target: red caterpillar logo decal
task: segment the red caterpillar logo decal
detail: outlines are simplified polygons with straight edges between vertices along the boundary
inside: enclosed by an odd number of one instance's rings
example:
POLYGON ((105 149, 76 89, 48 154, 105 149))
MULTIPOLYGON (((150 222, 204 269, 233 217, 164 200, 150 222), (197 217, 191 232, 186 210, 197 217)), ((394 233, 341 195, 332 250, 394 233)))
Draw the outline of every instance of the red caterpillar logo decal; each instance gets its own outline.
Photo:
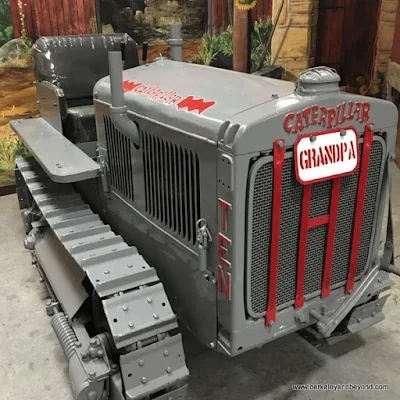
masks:
POLYGON ((187 109, 188 112, 192 112, 196 111, 200 114, 209 108, 215 105, 216 101, 206 101, 203 99, 195 99, 194 96, 188 96, 185 98, 179 95, 174 91, 167 92, 158 87, 147 86, 139 82, 128 80, 123 81, 124 92, 130 92, 132 91, 137 94, 145 95, 152 100, 159 100, 168 105, 175 105, 178 110, 182 110, 187 109))
POLYGON ((304 129, 318 125, 326 128, 331 129, 348 121, 352 121, 354 120, 362 124, 370 120, 370 110, 371 106, 369 102, 359 102, 347 101, 349 102, 344 102, 332 108, 328 108, 316 105, 306 108, 299 112, 287 114, 282 125, 287 133, 301 133, 304 129))

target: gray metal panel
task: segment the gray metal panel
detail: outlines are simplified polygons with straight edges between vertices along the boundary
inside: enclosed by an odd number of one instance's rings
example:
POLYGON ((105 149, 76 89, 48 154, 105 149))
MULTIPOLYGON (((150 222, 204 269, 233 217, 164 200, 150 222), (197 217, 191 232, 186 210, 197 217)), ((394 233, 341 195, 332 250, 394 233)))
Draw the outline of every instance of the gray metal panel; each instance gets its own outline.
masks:
MULTIPOLYGON (((148 346, 120 357, 121 371, 125 386, 126 398, 130 400, 142 399, 143 393, 152 394, 168 386, 171 379, 175 383, 184 382, 188 376, 188 370, 185 364, 185 359, 181 339, 181 335, 179 334, 148 346)), ((180 398, 172 392, 160 397, 163 400, 180 398)), ((186 386, 182 389, 178 389, 180 395, 184 395, 186 391, 186 386)), ((155 396, 155 400, 159 398, 155 396)))
POLYGON ((73 318, 88 296, 88 295, 82 284, 85 274, 63 248, 55 235, 51 230, 47 230, 43 238, 37 244, 35 248, 37 257, 58 299, 69 318, 73 318))
POLYGON ((69 183, 93 178, 99 175, 100 171, 99 165, 73 144, 58 131, 43 119, 38 117, 38 119, 14 120, 10 124, 13 129, 21 138, 25 144, 52 180, 59 183, 69 183))
MULTIPOLYGON (((216 102, 213 106, 206 109, 200 114, 196 111, 190 112, 186 107, 180 108, 175 104, 166 104, 159 100, 152 100, 145 94, 141 94, 130 91, 125 92, 125 101, 128 108, 141 116, 153 118, 161 123, 174 127, 179 120, 180 128, 193 134, 199 134, 213 141, 217 140, 219 130, 223 122, 236 114, 263 103, 267 103, 275 99, 272 95, 284 96, 294 91, 294 83, 262 77, 193 64, 163 60, 124 71, 123 79, 159 89, 170 94, 174 93, 184 99, 191 96, 195 99, 216 102)), ((109 77, 105 77, 96 84, 94 91, 98 100, 107 103, 111 102, 109 77)))
POLYGON ((145 339, 149 337, 149 332, 154 335, 161 333, 167 332, 177 327, 176 317, 172 310, 161 283, 139 289, 119 295, 102 301, 105 314, 110 324, 111 332, 114 338, 115 344, 118 349, 126 346, 134 342, 145 339))
POLYGON ((60 132, 62 132, 62 123, 67 117, 67 106, 66 101, 63 90, 53 84, 49 82, 37 82, 36 85, 39 108, 40 114, 43 119, 60 132))

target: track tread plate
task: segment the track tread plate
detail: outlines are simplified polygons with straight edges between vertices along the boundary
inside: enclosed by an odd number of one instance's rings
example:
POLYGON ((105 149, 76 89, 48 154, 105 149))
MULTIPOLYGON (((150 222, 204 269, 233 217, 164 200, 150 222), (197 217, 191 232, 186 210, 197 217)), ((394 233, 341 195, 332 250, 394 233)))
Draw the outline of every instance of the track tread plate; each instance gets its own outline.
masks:
POLYGON ((33 158, 16 160, 17 167, 21 174, 39 209, 45 217, 47 222, 65 248, 85 272, 101 298, 111 295, 117 290, 121 290, 121 285, 126 290, 132 289, 144 284, 154 283, 158 281, 157 275, 138 253, 136 248, 128 246, 121 237, 116 235, 109 226, 104 224, 101 220, 82 199, 71 184, 58 184, 51 181, 33 158), (146 273, 137 274, 133 272, 142 272, 142 266, 146 266, 146 273), (127 266, 134 266, 133 270, 127 266), (142 280, 138 280, 139 275, 142 280))

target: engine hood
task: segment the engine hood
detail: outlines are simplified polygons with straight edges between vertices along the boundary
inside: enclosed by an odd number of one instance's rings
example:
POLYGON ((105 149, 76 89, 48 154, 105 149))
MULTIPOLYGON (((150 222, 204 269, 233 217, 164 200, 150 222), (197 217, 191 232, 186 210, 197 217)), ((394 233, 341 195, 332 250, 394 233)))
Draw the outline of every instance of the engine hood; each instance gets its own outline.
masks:
MULTIPOLYGON (((192 64, 167 60, 161 60, 156 62, 124 71, 123 77, 124 81, 125 100, 129 113, 136 113, 161 123, 175 127, 181 130, 202 136, 210 140, 217 141, 221 125, 226 126, 232 117, 252 108, 291 94, 294 90, 294 84, 289 82, 192 64)), ((108 76, 98 82, 94 89, 94 98, 109 104, 111 100, 110 81, 108 76)))

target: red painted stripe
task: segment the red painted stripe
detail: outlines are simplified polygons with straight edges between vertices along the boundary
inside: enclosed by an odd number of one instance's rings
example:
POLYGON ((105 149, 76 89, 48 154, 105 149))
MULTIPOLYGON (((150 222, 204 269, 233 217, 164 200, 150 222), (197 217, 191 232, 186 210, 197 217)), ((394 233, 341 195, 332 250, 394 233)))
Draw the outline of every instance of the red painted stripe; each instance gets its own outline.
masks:
POLYGON ((322 225, 329 223, 330 215, 328 214, 320 216, 308 220, 308 229, 309 229, 322 225))
POLYGON ((282 189, 282 171, 284 162, 285 148, 285 142, 283 139, 279 139, 274 142, 273 153, 273 193, 272 216, 271 241, 269 271, 268 302, 266 316, 266 326, 269 326, 271 322, 276 321, 276 302, 277 280, 279 256, 280 221, 282 189))
POLYGON ((308 232, 309 216, 309 212, 311 196, 311 185, 304 185, 303 188, 302 209, 300 225, 300 235, 299 242, 298 259, 297 274, 296 291, 295 308, 301 308, 304 304, 304 279, 306 262, 307 242, 308 232))
POLYGON ((364 203, 367 180, 369 159, 370 159, 370 153, 373 136, 372 124, 366 124, 364 132, 364 140, 359 178, 355 213, 353 233, 353 238, 351 250, 350 263, 345 291, 347 295, 354 287, 354 282, 357 263, 361 229, 362 217, 363 217, 364 203))
POLYGON ((335 234, 337 218, 340 190, 340 177, 333 180, 332 186, 331 199, 328 229, 325 256, 325 260, 322 286, 321 297, 324 298, 328 297, 330 293, 331 270, 334 247, 335 234))

